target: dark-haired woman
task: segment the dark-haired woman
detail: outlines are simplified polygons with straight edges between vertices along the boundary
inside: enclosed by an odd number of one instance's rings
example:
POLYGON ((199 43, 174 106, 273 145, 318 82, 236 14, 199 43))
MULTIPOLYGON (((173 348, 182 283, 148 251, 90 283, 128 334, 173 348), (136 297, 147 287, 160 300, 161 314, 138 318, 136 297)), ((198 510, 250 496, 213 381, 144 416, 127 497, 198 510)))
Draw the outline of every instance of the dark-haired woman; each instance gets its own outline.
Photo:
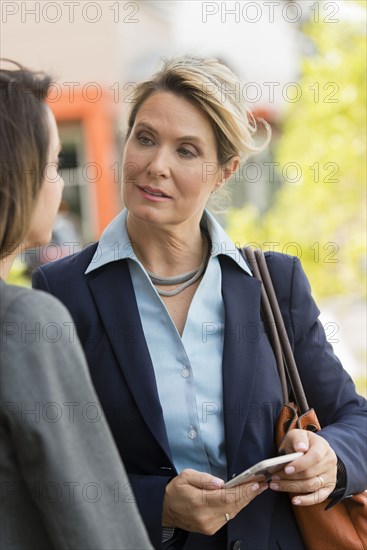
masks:
POLYGON ((1 550, 104 549, 150 549, 151 545, 134 503, 126 476, 91 382, 79 342, 73 330, 73 323, 65 308, 54 298, 45 293, 8 285, 5 280, 14 259, 22 249, 48 243, 61 198, 63 182, 57 171, 60 144, 55 119, 45 102, 51 78, 33 73, 17 65, 9 70, 0 69, 0 139, 1 143, 0 220, 0 314, 1 344, 0 476, 1 488, 0 541, 1 550))

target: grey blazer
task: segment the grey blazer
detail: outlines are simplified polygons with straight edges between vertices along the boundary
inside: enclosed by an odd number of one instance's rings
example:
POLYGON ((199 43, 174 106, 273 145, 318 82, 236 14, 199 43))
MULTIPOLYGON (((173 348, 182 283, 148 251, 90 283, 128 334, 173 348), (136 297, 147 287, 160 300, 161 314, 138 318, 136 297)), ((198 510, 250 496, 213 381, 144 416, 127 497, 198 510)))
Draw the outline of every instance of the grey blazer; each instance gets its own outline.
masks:
POLYGON ((81 550, 104 550, 153 549, 137 510, 128 480, 94 390, 80 345, 71 318, 64 307, 53 297, 45 293, 7 285, 0 280, 0 328, 1 332, 0 365, 1 401, 0 424, 0 496, 0 549, 5 550, 45 550, 58 549, 81 550))

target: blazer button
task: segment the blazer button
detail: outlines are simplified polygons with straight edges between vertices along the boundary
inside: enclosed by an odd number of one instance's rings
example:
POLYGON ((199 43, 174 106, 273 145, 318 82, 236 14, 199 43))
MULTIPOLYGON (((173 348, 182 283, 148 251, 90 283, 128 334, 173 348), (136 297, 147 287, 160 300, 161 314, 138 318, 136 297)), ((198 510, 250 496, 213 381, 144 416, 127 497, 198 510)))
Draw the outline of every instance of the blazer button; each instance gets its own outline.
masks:
POLYGON ((242 545, 242 541, 240 540, 236 540, 238 541, 235 541, 232 547, 232 550, 241 550, 242 545))

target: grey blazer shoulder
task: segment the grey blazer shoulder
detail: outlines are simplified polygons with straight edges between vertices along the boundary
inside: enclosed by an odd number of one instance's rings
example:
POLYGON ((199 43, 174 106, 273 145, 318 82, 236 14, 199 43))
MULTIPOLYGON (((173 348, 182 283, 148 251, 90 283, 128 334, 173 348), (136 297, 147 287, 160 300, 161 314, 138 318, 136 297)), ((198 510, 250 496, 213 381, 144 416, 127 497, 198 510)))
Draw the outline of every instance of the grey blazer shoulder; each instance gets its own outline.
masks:
POLYGON ((1 393, 0 434, 2 443, 0 449, 0 478, 2 490, 0 525, 1 549, 8 550, 36 548, 40 550, 61 549, 148 549, 152 548, 137 509, 125 472, 90 379, 85 360, 70 315, 60 302, 46 293, 10 286, 0 281, 0 321, 1 337, 0 360, 1 393))

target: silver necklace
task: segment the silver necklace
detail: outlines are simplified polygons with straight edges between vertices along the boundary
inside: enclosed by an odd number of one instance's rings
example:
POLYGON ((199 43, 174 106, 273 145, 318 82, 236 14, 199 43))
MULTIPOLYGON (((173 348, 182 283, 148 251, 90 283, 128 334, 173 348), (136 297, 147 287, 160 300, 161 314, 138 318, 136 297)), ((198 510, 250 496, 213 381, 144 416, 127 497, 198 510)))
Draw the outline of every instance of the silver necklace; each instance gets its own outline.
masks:
POLYGON ((147 273, 154 285, 167 286, 179 284, 177 288, 172 290, 156 289, 160 296, 170 297, 178 294, 198 280, 205 270, 209 256, 210 250, 208 237, 203 233, 205 237, 204 250, 202 261, 199 267, 186 273, 180 275, 164 277, 165 276, 158 276, 147 270, 147 273))

